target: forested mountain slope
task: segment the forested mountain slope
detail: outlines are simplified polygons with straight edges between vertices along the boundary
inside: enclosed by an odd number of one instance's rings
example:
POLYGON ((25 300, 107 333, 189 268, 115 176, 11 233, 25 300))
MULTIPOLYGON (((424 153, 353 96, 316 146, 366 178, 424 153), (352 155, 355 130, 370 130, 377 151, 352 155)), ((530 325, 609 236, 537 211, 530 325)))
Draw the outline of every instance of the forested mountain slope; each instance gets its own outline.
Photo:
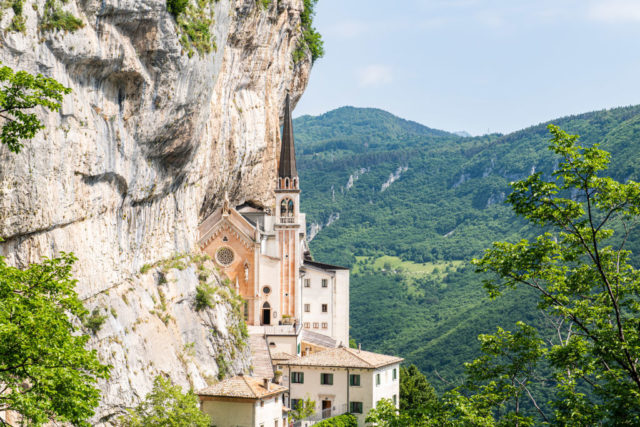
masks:
MULTIPOLYGON (((308 215, 312 252, 319 260, 351 266, 353 270, 351 290, 351 335, 368 349, 397 354, 418 365, 439 389, 446 387, 439 377, 453 382, 462 371, 462 363, 475 357, 479 348, 476 337, 479 333, 493 332, 498 324, 509 330, 518 319, 534 324, 542 322, 531 296, 520 290, 490 303, 482 288, 482 279, 469 264, 470 259, 479 255, 496 240, 515 240, 534 232, 503 203, 509 191, 508 183, 525 177, 534 172, 550 173, 555 161, 547 148, 549 137, 545 123, 506 135, 496 134, 470 138, 436 130, 398 118, 381 110, 344 107, 316 117, 304 116, 294 120, 304 210, 308 215)), ((610 172, 617 180, 640 179, 640 105, 567 117, 551 121, 569 132, 580 134, 584 144, 598 143, 613 154, 610 172)), ((640 238, 630 244, 637 254, 640 238)))

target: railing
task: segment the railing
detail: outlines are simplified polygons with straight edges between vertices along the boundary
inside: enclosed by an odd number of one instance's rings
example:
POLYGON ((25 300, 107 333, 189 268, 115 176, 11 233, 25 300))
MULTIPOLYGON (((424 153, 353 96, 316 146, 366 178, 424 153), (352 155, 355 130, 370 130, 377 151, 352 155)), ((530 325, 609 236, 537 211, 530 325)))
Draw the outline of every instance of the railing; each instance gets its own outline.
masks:
POLYGON ((285 224, 292 224, 295 222, 295 218, 293 217, 280 217, 280 223, 285 224))
POLYGON ((324 409, 320 412, 310 416, 304 419, 300 420, 290 423, 290 427, 307 427, 325 419, 333 417, 344 414, 348 412, 348 407, 347 403, 342 405, 335 405, 330 408, 324 409))
POLYGON ((302 324, 298 321, 295 321, 295 323, 290 325, 266 326, 264 328, 264 334, 268 336, 271 335, 295 335, 297 336, 302 328, 302 324))

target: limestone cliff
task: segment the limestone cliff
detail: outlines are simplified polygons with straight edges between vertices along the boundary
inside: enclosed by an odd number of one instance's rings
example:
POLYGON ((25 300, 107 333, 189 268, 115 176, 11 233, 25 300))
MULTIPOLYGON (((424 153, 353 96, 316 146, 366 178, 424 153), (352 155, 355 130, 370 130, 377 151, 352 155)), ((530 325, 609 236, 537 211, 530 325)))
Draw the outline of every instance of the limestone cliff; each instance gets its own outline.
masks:
POLYGON ((111 381, 101 386, 106 392, 98 417, 107 417, 150 391, 152 373, 166 372, 183 385, 203 386, 207 376, 218 375, 217 357, 222 353, 231 372, 249 368, 248 353, 225 342, 227 325, 238 323, 230 304, 223 301, 212 309, 196 313, 192 305, 199 274, 194 263, 186 262, 183 269, 152 270, 140 275, 142 266, 171 258, 174 254, 194 253, 197 223, 219 203, 225 190, 237 204, 246 200, 269 206, 274 185, 280 118, 287 89, 296 103, 305 87, 311 66, 310 57, 293 64, 292 57, 300 36, 301 0, 222 0, 210 2, 212 21, 210 29, 218 48, 209 53, 188 55, 180 41, 181 32, 163 0, 69 0, 56 6, 80 19, 84 25, 75 31, 43 30, 41 22, 54 0, 26 0, 22 9, 24 32, 6 31, 15 18, 12 9, 5 9, 0 22, 0 61, 13 68, 50 76, 73 89, 58 113, 39 112, 46 128, 17 155, 0 148, 0 254, 18 266, 64 251, 73 251, 77 257, 78 291, 89 307, 109 311, 108 320, 92 342, 114 367, 111 381), (162 290, 166 300, 164 308, 158 312, 159 297, 162 290))

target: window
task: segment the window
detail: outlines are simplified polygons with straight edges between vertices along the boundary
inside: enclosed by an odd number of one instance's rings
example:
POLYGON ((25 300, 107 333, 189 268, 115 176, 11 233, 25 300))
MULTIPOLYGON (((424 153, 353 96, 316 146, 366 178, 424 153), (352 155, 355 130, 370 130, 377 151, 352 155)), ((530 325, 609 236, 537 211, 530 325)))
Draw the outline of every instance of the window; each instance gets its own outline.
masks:
POLYGON ((322 311, 323 313, 327 313, 328 311, 328 304, 322 304, 322 311))
POLYGON ((269 294, 271 291, 270 287, 266 286, 263 289, 263 293, 265 294, 269 294))
POLYGON ((306 312, 310 312, 310 304, 304 304, 304 311, 306 312))
POLYGON ((313 324, 313 328, 316 329, 320 328, 319 327, 319 323, 315 322, 313 324))
POLYGON ((394 394, 393 397, 393 404, 397 406, 397 395, 394 394))
POLYGON ((304 373, 302 372, 292 372, 291 375, 291 382, 293 383, 297 383, 301 384, 304 383, 304 373))
POLYGON ((380 385, 380 374, 378 374, 380 373, 376 374, 376 385, 380 385))
POLYGON ((298 407, 298 403, 302 400, 300 399, 291 399, 291 409, 295 409, 298 407))
POLYGON ((297 354, 300 354, 301 348, 301 343, 298 343, 297 346, 297 354))
POLYGON ((310 283, 310 279, 308 278, 306 279, 304 279, 304 287, 309 288, 311 287, 310 283))
POLYGON ((356 414, 362 414, 363 412, 363 403, 361 402, 352 402, 354 401, 350 402, 350 412, 356 414))
POLYGON ((328 279, 322 279, 322 286, 323 288, 327 288, 328 286, 328 279))
POLYGON ((264 407, 264 401, 262 400, 260 400, 260 407, 264 407))
POLYGON ((333 374, 327 373, 321 373, 321 381, 320 381, 322 385, 333 385, 333 374))
POLYGON ((327 322, 323 322, 322 325, 322 329, 328 329, 328 324, 327 322))
POLYGON ((308 328, 306 329, 310 328, 310 323, 308 322, 304 322, 304 328, 308 328))
POLYGON ((233 263, 234 259, 234 253, 230 248, 226 247, 221 247, 223 248, 218 249, 216 253, 216 259, 219 264, 226 267, 233 263))
POLYGON ((350 386, 360 386, 360 375, 358 374, 351 374, 350 377, 350 386))
POLYGON ((395 367, 392 371, 392 379, 395 380, 397 379, 397 370, 395 367))
POLYGON ((278 424, 278 420, 276 420, 278 419, 274 420, 274 427, 278 427, 279 425, 278 424))

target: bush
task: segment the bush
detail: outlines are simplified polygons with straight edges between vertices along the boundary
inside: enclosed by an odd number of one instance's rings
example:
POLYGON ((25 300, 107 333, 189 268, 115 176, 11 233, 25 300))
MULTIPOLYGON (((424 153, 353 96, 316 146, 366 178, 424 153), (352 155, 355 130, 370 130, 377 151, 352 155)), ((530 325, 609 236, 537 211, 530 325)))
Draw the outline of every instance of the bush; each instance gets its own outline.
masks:
POLYGON ((46 0, 44 15, 39 27, 41 31, 48 31, 61 30, 71 32, 73 32, 84 26, 84 22, 70 13, 62 10, 59 4, 54 0, 46 0))
POLYGON ((316 424, 315 423, 316 427, 357 427, 357 419, 355 415, 347 413, 345 414, 330 418, 322 421, 316 424))
POLYGON ((182 13, 186 10, 188 4, 188 0, 167 0, 166 4, 168 12, 174 16, 174 18, 176 18, 182 13))
POLYGON ((194 303, 196 311, 200 311, 204 309, 212 307, 213 303, 213 296, 215 291, 211 285, 203 284, 199 284, 196 289, 195 303, 194 303))
POLYGON ((106 319, 106 315, 100 315, 100 309, 96 307, 92 311, 90 316, 87 316, 84 320, 83 324, 87 328, 95 335, 100 329, 106 319))

